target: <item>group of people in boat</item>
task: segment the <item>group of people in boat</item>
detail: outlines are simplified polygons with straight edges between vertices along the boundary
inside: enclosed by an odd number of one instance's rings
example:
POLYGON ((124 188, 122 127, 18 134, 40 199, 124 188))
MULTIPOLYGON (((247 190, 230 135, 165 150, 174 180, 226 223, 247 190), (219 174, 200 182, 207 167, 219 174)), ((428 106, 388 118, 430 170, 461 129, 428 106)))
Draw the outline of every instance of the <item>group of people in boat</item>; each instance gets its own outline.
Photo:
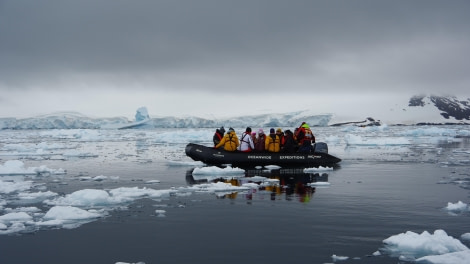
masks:
POLYGON ((277 152, 292 153, 296 152, 305 153, 309 153, 313 152, 313 148, 312 143, 315 143, 315 137, 307 123, 303 122, 293 133, 290 129, 284 131, 280 128, 275 129, 271 128, 268 135, 265 134, 262 128, 258 128, 258 133, 252 131, 252 129, 248 126, 239 138, 234 129, 230 127, 226 134, 224 127, 217 129, 213 137, 214 148, 221 149, 228 151, 257 152, 277 152))

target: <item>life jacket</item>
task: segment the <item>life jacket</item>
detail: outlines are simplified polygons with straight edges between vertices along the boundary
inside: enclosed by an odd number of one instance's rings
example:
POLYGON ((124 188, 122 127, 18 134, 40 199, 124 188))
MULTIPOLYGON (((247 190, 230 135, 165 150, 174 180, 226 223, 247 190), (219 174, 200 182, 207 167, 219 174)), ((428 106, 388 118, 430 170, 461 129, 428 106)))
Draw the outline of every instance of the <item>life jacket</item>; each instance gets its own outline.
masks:
POLYGON ((224 149, 228 151, 235 151, 237 149, 238 143, 238 139, 234 133, 228 133, 226 136, 228 137, 228 141, 227 139, 224 144, 224 149))
POLYGON ((279 136, 274 134, 275 135, 271 134, 266 138, 266 144, 265 148, 270 152, 279 152, 280 150, 280 140, 279 136))
MULTIPOLYGON (((252 135, 245 132, 242 135, 240 145, 238 146, 238 150, 246 152, 249 152, 253 150, 253 149, 250 143, 251 136, 252 135), (246 150, 242 150, 242 145, 243 147, 244 143, 246 144, 248 148, 246 150), (246 139, 247 137, 248 135, 248 139, 246 139)), ((254 146, 254 143, 253 144, 254 146)))
POLYGON ((224 147, 224 150, 229 151, 234 151, 236 150, 239 143, 238 139, 235 133, 234 132, 230 132, 226 134, 225 135, 221 141, 214 147, 217 148, 218 148, 222 146, 224 147))

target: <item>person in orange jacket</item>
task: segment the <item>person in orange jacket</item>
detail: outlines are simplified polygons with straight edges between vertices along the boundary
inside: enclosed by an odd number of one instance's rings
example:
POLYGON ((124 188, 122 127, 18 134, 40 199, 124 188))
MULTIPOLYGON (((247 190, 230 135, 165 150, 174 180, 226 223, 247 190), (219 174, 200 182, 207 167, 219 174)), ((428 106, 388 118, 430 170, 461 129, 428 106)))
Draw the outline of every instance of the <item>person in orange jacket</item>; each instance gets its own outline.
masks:
POLYGON ((215 146, 215 148, 219 148, 219 147, 223 146, 224 150, 229 151, 236 151, 238 146, 239 146, 239 141, 238 137, 235 132, 233 128, 230 127, 228 131, 224 136, 220 142, 215 146))
POLYGON ((266 137, 265 144, 265 149, 270 152, 279 152, 280 150, 280 138, 275 132, 274 128, 271 128, 270 130, 270 134, 266 137))

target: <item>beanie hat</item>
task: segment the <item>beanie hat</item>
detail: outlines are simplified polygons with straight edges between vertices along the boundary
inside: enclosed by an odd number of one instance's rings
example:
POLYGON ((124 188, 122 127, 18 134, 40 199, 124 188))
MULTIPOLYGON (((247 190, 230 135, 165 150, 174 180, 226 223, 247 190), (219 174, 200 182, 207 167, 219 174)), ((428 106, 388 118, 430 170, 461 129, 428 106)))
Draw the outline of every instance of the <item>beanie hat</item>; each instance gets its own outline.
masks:
POLYGON ((282 129, 281 128, 277 128, 276 132, 281 133, 282 133, 282 129))
POLYGON ((233 128, 231 126, 228 131, 229 132, 235 132, 233 128))
POLYGON ((309 128, 309 125, 305 123, 305 124, 302 125, 303 128, 309 128))
POLYGON ((259 128, 258 133, 259 134, 264 134, 264 132, 262 128, 259 128))
POLYGON ((274 134, 275 132, 274 128, 271 128, 270 131, 271 134, 274 134))
POLYGON ((223 126, 218 130, 222 133, 225 133, 225 130, 223 126))

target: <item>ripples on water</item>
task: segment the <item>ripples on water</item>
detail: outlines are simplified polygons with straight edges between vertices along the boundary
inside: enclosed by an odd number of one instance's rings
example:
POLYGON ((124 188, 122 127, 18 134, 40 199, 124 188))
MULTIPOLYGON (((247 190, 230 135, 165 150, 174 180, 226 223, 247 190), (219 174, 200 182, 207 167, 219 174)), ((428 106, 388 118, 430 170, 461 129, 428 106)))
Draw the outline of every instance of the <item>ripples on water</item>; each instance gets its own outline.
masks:
POLYGON ((242 262, 279 263, 330 263, 332 254, 350 257, 340 263, 397 263, 397 258, 384 255, 373 257, 369 256, 382 247, 382 240, 390 236, 410 230, 420 233, 425 230, 443 229, 455 238, 470 231, 468 214, 451 216, 442 210, 449 202, 468 201, 468 183, 470 176, 469 128, 465 126, 426 127, 316 128, 314 132, 318 141, 327 141, 330 153, 343 159, 340 166, 331 171, 304 173, 301 169, 287 168, 276 170, 249 169, 242 177, 194 177, 191 172, 193 168, 183 153, 186 142, 196 142, 209 145, 213 133, 212 129, 144 130, 60 130, 30 131, 0 131, 0 161, 19 159, 29 166, 46 165, 51 168, 62 168, 68 171, 66 175, 31 178, 38 184, 44 183, 48 190, 64 194, 87 188, 106 189, 135 186, 158 189, 167 189, 220 181, 240 185, 247 182, 261 184, 258 189, 238 192, 196 193, 181 194, 162 200, 140 199, 129 205, 126 209, 113 211, 109 217, 69 230, 40 230, 32 235, 0 236, 0 263, 26 263, 37 260, 43 263, 111 263, 119 262, 174 263, 238 263, 242 262), (84 176, 100 176, 114 176, 102 181, 83 181, 84 176), (157 217, 155 210, 165 209, 165 217, 157 217), (159 180, 158 184, 146 184, 152 180, 159 180), (260 181, 261 177, 275 181, 260 181))

